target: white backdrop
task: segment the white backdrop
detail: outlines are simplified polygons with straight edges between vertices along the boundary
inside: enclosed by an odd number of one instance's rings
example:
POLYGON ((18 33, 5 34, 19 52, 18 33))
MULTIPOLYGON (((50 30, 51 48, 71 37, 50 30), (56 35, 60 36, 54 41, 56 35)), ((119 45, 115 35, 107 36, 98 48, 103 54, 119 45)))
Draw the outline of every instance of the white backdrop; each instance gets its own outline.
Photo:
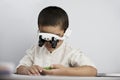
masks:
POLYGON ((19 61, 25 54, 25 50, 27 49, 36 42, 36 39, 35 39, 37 31, 37 20, 38 14, 40 10, 49 5, 59 6, 66 10, 69 16, 70 22, 70 26, 69 26, 72 30, 72 34, 69 41, 71 45, 76 48, 80 48, 83 52, 91 58, 96 65, 98 69, 99 72, 104 72, 109 73, 116 72, 120 72, 120 44, 120 0, 0 0, 0 61, 8 61, 13 62, 17 65, 19 61))

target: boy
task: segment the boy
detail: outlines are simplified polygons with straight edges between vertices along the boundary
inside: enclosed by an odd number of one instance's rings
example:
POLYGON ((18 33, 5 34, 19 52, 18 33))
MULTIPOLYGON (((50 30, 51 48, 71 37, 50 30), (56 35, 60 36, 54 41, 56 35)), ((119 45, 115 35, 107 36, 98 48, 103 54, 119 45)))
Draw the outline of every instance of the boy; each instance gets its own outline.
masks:
MULTIPOLYGON (((18 74, 31 75, 55 75, 72 76, 95 76, 97 75, 97 71, 95 67, 91 61, 81 52, 78 50, 74 49, 65 43, 64 40, 58 40, 57 46, 53 48, 50 41, 46 41, 41 47, 37 45, 34 46, 28 50, 27 51, 27 55, 24 56, 20 62, 19 66, 17 68, 17 72, 18 74), (48 67, 49 66, 51 67, 48 67), (49 69, 51 70, 48 70, 49 69)), ((69 23, 67 13, 62 9, 58 7, 54 6, 50 6, 48 7, 47 7, 41 11, 38 17, 38 28, 41 34, 42 33, 49 33, 57 35, 60 37, 63 37, 68 27, 69 23)), ((43 41, 45 41, 44 39, 43 41)))

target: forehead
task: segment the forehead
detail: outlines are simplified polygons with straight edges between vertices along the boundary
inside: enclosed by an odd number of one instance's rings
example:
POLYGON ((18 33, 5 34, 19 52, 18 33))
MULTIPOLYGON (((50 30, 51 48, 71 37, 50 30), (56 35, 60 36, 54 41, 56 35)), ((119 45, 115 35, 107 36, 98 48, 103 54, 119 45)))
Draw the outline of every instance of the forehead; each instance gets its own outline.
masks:
POLYGON ((39 28, 40 32, 50 33, 55 34, 63 33, 65 31, 63 30, 62 30, 60 26, 40 26, 39 28))

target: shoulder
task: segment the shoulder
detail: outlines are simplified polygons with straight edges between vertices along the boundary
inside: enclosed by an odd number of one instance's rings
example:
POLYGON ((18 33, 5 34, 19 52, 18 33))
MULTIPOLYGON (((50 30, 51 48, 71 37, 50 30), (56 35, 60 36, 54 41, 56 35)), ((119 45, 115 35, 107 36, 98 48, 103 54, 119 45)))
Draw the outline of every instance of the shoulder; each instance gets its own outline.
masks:
POLYGON ((69 56, 69 64, 72 66, 81 66, 85 65, 94 66, 95 68, 95 66, 91 60, 90 60, 88 56, 81 51, 82 50, 78 48, 78 49, 72 47, 68 45, 67 44, 66 49, 68 49, 69 52, 67 53, 68 55, 66 56, 69 56))
POLYGON ((28 49, 26 50, 29 51, 33 51, 39 48, 38 47, 37 45, 33 45, 28 49))
POLYGON ((26 53, 29 54, 37 54, 40 50, 44 48, 45 47, 40 47, 37 45, 32 45, 28 50, 27 48, 26 53))
POLYGON ((82 55, 82 53, 81 49, 72 47, 70 44, 66 43, 65 44, 65 52, 69 54, 71 54, 71 56, 74 55, 82 55))

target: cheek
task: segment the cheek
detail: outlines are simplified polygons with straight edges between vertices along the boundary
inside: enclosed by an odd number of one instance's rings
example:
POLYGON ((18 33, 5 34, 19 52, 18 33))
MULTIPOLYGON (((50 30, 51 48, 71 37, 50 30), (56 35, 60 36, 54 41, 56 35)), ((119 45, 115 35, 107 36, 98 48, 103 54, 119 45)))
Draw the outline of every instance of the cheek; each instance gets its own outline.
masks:
POLYGON ((62 42, 62 40, 59 40, 57 44, 58 47, 62 42))

